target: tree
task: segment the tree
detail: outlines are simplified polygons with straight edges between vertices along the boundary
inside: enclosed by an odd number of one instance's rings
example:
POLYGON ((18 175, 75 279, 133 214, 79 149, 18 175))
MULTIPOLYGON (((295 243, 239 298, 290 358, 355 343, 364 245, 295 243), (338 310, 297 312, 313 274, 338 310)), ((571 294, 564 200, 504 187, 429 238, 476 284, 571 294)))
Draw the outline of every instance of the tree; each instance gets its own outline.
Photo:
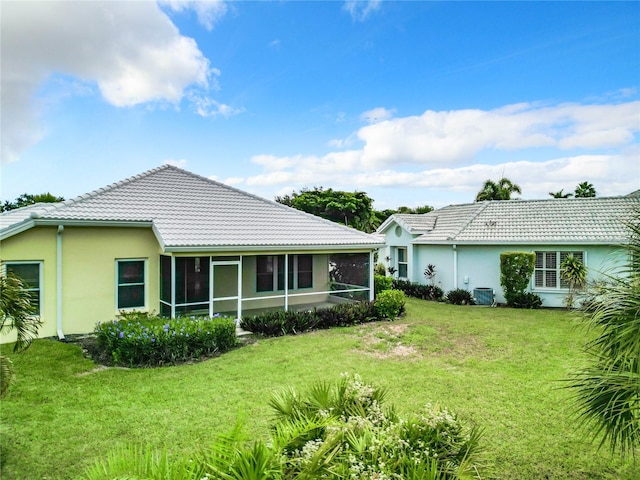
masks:
POLYGON ((581 183, 576 187, 575 192, 575 198, 583 198, 596 197, 596 191, 593 185, 586 181, 581 183))
MULTIPOLYGON (((39 317, 32 315, 31 297, 22 280, 10 271, 0 276, 0 334, 9 333, 15 329, 17 335, 17 339, 14 345, 14 352, 20 352, 29 347, 32 341, 36 337, 41 321, 39 317)), ((12 364, 10 359, 0 354, 0 397, 7 393, 12 378, 12 364)))
POLYGON ((569 198, 573 196, 573 194, 571 193, 563 193, 563 189, 559 190, 561 191, 553 192, 549 192, 549 195, 554 198, 569 198))
POLYGON ((581 423, 589 428, 595 439, 602 435, 600 444, 609 443, 612 452, 618 452, 623 455, 633 453, 640 445, 640 208, 636 208, 628 225, 630 234, 627 246, 628 256, 625 264, 616 268, 605 281, 589 287, 583 307, 582 323, 589 332, 595 334, 595 338, 586 345, 585 349, 590 358, 590 365, 575 374, 570 380, 569 388, 574 389, 574 400, 577 406, 581 423))
POLYGON ((58 197, 48 192, 44 193, 38 194, 30 194, 24 193, 17 197, 13 202, 5 201, 4 204, 0 205, 0 212, 8 211, 37 203, 55 203, 64 201, 64 197, 58 197))
POLYGON ((475 200, 477 202, 491 200, 510 200, 513 193, 521 194, 521 187, 503 176, 498 182, 494 182, 490 179, 485 181, 481 189, 478 193, 475 200))
POLYGON ((275 198, 276 202, 301 210, 332 221, 356 228, 356 229, 369 232, 374 230, 373 200, 363 192, 347 192, 334 190, 330 188, 326 190, 322 187, 315 187, 311 189, 303 189, 298 193, 294 192, 290 195, 279 196, 275 198))

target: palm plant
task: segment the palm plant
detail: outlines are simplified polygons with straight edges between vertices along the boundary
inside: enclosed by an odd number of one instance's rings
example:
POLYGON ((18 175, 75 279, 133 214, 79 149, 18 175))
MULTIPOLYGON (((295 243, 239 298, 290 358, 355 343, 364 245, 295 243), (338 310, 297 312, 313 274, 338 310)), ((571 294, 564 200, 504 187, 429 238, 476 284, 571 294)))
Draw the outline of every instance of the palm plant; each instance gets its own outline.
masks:
POLYGON ((575 198, 587 198, 596 196, 596 191, 593 185, 586 181, 581 183, 576 187, 575 192, 575 198))
POLYGON ((492 200, 510 200, 513 193, 521 194, 521 187, 503 176, 498 182, 494 182, 490 179, 485 181, 481 189, 478 193, 475 200, 476 202, 492 200))
POLYGON ((600 445, 608 443, 612 451, 623 455, 633 453, 640 445, 640 208, 636 208, 628 225, 631 233, 627 248, 629 254, 627 263, 613 271, 606 281, 590 288, 584 307, 584 325, 595 334, 595 338, 585 346, 591 358, 591 364, 573 376, 568 387, 573 389, 581 423, 589 427, 595 438, 602 434, 600 445))
POLYGON ((587 277, 587 269, 583 262, 572 254, 569 254, 562 262, 560 265, 560 274, 562 279, 569 284, 569 291, 565 299, 567 309, 572 309, 575 301, 576 293, 586 285, 587 277))
POLYGON ((549 195, 554 198, 569 198, 574 195, 571 193, 564 193, 563 190, 565 189, 562 189, 556 192, 549 192, 549 195))
MULTIPOLYGON (((32 315, 31 297, 21 279, 8 270, 5 275, 0 275, 0 335, 16 331, 16 341, 14 345, 14 353, 27 349, 36 335, 41 323, 40 317, 32 315)), ((0 397, 5 395, 12 380, 13 372, 11 360, 7 356, 0 355, 0 397)))

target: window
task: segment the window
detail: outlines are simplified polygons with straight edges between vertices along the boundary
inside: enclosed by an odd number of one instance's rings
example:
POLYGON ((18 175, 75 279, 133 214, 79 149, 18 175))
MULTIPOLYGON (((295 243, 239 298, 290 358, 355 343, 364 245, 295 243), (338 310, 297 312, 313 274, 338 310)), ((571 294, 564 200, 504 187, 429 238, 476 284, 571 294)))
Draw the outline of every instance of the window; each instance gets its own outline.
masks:
POLYGON ((568 283, 562 280, 560 276, 560 264, 571 254, 576 258, 584 262, 584 252, 578 251, 540 251, 535 253, 536 255, 534 277, 534 283, 536 288, 542 288, 565 289, 569 288, 568 283))
MULTIPOLYGON (((279 291, 284 290, 285 274, 285 255, 256 256, 256 292, 279 291)), ((313 255, 289 255, 288 262, 288 289, 294 289, 311 288, 313 285, 313 255)))
POLYGON ((407 248, 403 247, 398 247, 397 251, 398 257, 398 274, 399 278, 407 278, 408 276, 407 248))
POLYGON ((117 270, 117 297, 116 304, 118 309, 144 308, 146 306, 145 293, 145 282, 146 260, 137 259, 135 260, 116 260, 117 270))
POLYGON ((40 315, 41 309, 41 262, 25 262, 21 263, 6 263, 6 270, 11 272, 21 279, 30 295, 30 303, 33 315, 40 315))

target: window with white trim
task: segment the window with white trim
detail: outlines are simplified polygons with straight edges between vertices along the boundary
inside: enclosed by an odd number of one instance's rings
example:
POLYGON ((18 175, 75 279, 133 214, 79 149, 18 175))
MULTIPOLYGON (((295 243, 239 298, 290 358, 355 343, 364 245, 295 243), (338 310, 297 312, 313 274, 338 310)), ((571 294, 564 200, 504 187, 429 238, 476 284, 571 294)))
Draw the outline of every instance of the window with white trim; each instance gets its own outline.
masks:
POLYGON ((580 251, 536 251, 535 267, 534 274, 534 286, 537 288, 560 289, 569 289, 569 284, 562 279, 560 273, 560 265, 570 254, 584 263, 584 252, 580 251))
MULTIPOLYGON (((256 292, 280 291, 284 290, 285 274, 285 255, 265 255, 256 257, 256 292)), ((303 255, 289 255, 288 260, 288 289, 296 289, 311 288, 313 285, 313 255, 309 254, 303 255)))
POLYGON ((146 308, 146 260, 142 259, 127 259, 125 260, 116 260, 117 287, 116 290, 116 305, 118 310, 123 309, 146 308))
POLYGON ((11 272, 16 276, 22 280, 26 290, 30 296, 31 313, 34 315, 40 315, 41 311, 41 302, 42 294, 41 290, 42 280, 42 262, 38 261, 34 261, 30 262, 8 262, 4 264, 7 272, 11 272))
POLYGON ((408 268, 407 251, 407 247, 397 247, 398 271, 398 278, 408 278, 408 268))

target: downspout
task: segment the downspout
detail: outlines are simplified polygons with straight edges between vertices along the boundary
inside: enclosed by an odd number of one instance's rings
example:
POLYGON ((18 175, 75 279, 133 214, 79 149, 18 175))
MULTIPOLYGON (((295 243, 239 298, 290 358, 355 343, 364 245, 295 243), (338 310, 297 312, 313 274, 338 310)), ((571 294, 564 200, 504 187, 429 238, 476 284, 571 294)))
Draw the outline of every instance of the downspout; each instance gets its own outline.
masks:
POLYGON ((374 269, 374 251, 372 250, 369 255, 369 301, 374 301, 375 297, 375 292, 374 269))
POLYGON ((288 265, 289 259, 289 254, 287 253, 285 254, 284 269, 284 307, 285 311, 288 311, 289 307, 288 302, 288 289, 289 277, 288 279, 289 271, 288 265))
POLYGON ((458 268, 457 253, 457 245, 453 243, 453 289, 457 289, 458 287, 458 276, 457 272, 458 268))
POLYGON ((62 234, 64 230, 64 226, 59 224, 57 229, 56 250, 56 294, 57 298, 56 302, 57 310, 57 333, 59 340, 64 340, 65 338, 63 331, 63 311, 62 304, 63 298, 62 275, 62 234))

